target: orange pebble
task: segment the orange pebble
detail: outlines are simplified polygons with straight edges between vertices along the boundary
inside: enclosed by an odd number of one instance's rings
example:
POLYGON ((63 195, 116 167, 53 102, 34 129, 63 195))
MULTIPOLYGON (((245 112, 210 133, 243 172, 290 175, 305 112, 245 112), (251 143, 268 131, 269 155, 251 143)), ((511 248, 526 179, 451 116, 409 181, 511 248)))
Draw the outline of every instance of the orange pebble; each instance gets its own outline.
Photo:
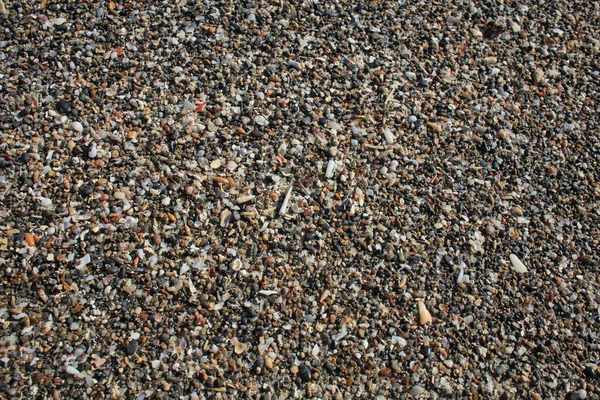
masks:
POLYGON ((35 246, 35 236, 30 233, 26 233, 24 238, 26 242, 29 246, 35 246))

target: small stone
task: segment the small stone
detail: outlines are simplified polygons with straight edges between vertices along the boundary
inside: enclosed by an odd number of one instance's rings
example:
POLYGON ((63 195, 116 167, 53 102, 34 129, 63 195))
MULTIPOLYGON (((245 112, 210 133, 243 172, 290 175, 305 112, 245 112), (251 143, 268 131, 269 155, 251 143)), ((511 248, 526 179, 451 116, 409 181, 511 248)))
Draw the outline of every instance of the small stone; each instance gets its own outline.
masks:
POLYGON ((272 357, 266 356, 264 360, 264 364, 267 369, 272 370, 274 366, 273 359, 270 358, 272 357))
POLYGON ((136 341, 135 339, 128 342, 126 349, 126 354, 128 355, 132 355, 136 353, 138 349, 139 345, 137 339, 136 341))
POLYGON ((301 363, 298 367, 299 375, 303 382, 308 382, 312 379, 311 372, 310 368, 306 365, 301 363))
POLYGON ((83 126, 80 122, 76 121, 72 123, 71 126, 74 131, 81 133, 83 130, 83 126))
POLYGON ((535 68, 533 72, 533 82, 537 84, 540 84, 542 81, 544 77, 544 73, 542 69, 538 68, 535 68))
POLYGON ((422 300, 418 300, 419 321, 420 325, 424 325, 428 323, 432 323, 432 317, 430 313, 427 309, 424 302, 422 300))
POLYGON ((31 110, 28 108, 26 107, 19 111, 16 116, 18 120, 20 120, 24 118, 29 114, 31 110))
POLYGON ((427 125, 428 126, 433 130, 438 133, 441 133, 442 131, 442 127, 440 124, 432 122, 428 122, 427 125))
POLYGON ((97 154, 97 148, 95 144, 93 144, 90 148, 88 152, 88 157, 92 159, 96 158, 97 154))
POLYGON ((253 195, 245 195, 237 198, 236 201, 237 204, 243 204, 249 202, 255 198, 255 196, 253 195))
POLYGON ((428 359, 432 357, 433 353, 430 346, 423 346, 421 350, 421 353, 425 359, 428 359))
POLYGON ((589 366, 586 366, 583 371, 584 375, 588 378, 591 379, 595 379, 599 376, 598 375, 595 369, 589 366))
POLYGON ((491 66, 497 63, 497 61, 498 61, 496 57, 491 56, 484 59, 485 63, 489 66, 491 66))
POLYGON ((525 273, 528 271, 524 264, 522 263, 516 255, 512 254, 511 253, 509 257, 513 268, 516 272, 521 273, 525 273))
POLYGON ((380 370, 379 370, 378 374, 383 377, 387 377, 392 373, 392 369, 390 368, 384 368, 380 370))
POLYGON ((67 366, 66 369, 67 374, 74 375, 79 375, 80 373, 75 367, 71 366, 67 366))
POLYGON ((223 228, 227 227, 229 224, 231 217, 231 212, 227 209, 225 209, 221 212, 220 217, 220 226, 223 228))
POLYGON ((56 106, 57 111, 58 111, 63 114, 69 114, 72 110, 72 105, 68 102, 64 100, 59 100, 56 106))
POLYGON ((580 389, 576 391, 571 391, 566 394, 565 399, 566 400, 581 400, 586 399, 587 395, 587 393, 585 389, 580 389))
POLYGON ((301 64, 296 61, 291 60, 286 63, 286 64, 288 68, 293 68, 291 69, 300 70, 301 68, 301 64))
POLYGON ((87 184, 81 188, 80 193, 83 197, 87 197, 91 195, 92 194, 94 190, 94 186, 90 184, 87 184))
POLYGON ((258 125, 261 126, 265 126, 269 124, 267 118, 261 115, 259 115, 254 118, 254 122, 258 125))
POLYGON ((30 233, 25 233, 24 238, 24 239, 28 245, 32 247, 35 246, 35 236, 30 233))
POLYGON ((413 397, 417 397, 424 393, 425 391, 421 386, 417 385, 416 385, 411 388, 410 393, 413 397))
POLYGON ((124 200, 126 197, 125 193, 120 191, 118 191, 113 194, 115 195, 113 195, 116 200, 124 200))

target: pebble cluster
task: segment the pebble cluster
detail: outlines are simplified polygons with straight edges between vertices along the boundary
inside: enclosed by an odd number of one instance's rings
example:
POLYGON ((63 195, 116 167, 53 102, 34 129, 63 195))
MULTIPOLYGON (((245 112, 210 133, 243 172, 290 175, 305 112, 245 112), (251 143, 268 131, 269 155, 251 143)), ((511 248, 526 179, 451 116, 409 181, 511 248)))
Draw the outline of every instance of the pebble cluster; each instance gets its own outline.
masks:
POLYGON ((447 398, 582 399, 600 396, 599 306, 600 174, 600 3, 593 1, 415 1, 212 1, 190 0, 104 1, 0 0, 0 398, 242 399, 447 398))

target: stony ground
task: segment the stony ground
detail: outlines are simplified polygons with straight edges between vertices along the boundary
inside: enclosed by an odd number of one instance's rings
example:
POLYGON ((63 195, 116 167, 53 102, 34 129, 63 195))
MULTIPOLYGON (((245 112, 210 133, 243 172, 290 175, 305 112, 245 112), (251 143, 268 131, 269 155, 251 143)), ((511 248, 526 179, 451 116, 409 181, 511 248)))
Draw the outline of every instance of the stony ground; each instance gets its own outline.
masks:
POLYGON ((600 4, 593 1, 368 1, 242 2, 232 1, 2 1, 0 11, 0 398, 95 398, 229 399, 460 398, 579 399, 600 397, 599 313, 600 133, 600 4))

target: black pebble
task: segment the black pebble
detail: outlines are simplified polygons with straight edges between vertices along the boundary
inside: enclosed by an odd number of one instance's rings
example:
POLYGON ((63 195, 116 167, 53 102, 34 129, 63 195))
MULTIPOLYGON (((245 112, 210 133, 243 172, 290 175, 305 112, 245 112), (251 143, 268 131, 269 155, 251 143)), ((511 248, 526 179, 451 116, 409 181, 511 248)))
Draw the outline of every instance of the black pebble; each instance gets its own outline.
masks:
POLYGON ((431 358, 432 354, 433 354, 430 346, 423 346, 421 350, 421 354, 423 355, 425 359, 427 359, 431 358))
POLYGON ((21 119, 26 117, 30 113, 30 109, 26 107, 27 108, 23 108, 17 115, 18 118, 21 119))
POLYGON ((31 158, 29 153, 23 153, 20 157, 20 161, 24 163, 25 163, 29 162, 31 158))
POLYGON ((72 109, 72 105, 68 102, 64 100, 59 100, 56 107, 57 111, 58 111, 63 114, 68 114, 70 113, 72 109))
POLYGON ((583 372, 586 377, 590 379, 595 379, 599 376, 598 375, 594 369, 588 366, 584 368, 583 372))
POLYGON ((92 194, 94 190, 94 188, 91 184, 87 184, 81 188, 80 192, 82 196, 86 196, 86 197, 92 194))
POLYGON ((137 340, 131 340, 127 345, 126 351, 127 355, 131 355, 135 354, 137 350, 139 345, 137 340))
POLYGON ((580 398, 579 393, 578 393, 575 391, 570 391, 572 392, 568 392, 565 397, 565 400, 579 400, 580 398))
POLYGON ((309 367, 304 364, 300 364, 298 368, 299 368, 299 375, 303 382, 309 382, 311 379, 311 371, 309 367))

